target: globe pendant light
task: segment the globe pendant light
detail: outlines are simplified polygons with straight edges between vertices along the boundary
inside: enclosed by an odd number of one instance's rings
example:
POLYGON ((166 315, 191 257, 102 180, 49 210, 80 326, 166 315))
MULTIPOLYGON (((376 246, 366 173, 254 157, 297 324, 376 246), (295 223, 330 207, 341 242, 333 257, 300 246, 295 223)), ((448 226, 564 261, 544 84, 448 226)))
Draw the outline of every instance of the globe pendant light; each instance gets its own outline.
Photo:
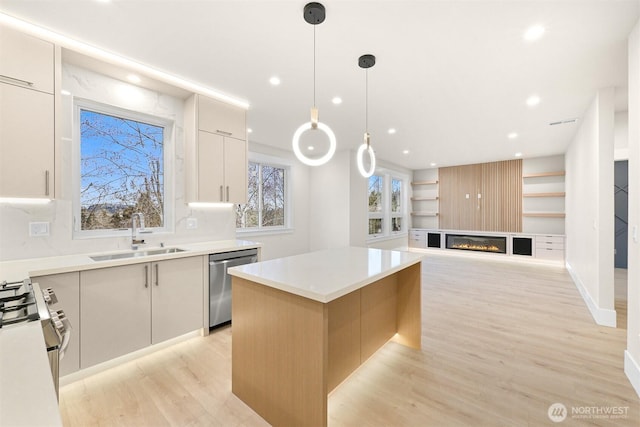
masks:
POLYGON ((323 22, 325 18, 325 9, 323 5, 319 3, 313 2, 305 5, 303 15, 306 22, 314 26, 314 54, 313 101, 314 105, 311 109, 311 118, 310 122, 304 123, 295 131, 292 142, 293 150, 297 158, 303 163, 310 166, 319 166, 329 161, 335 153, 336 147, 336 139, 334 134, 330 127, 323 123, 320 123, 318 119, 318 110, 316 106, 316 100, 315 77, 316 72, 315 61, 315 26, 323 22), (318 158, 310 158, 304 155, 300 148, 300 139, 303 133, 310 130, 313 131, 322 130, 328 137, 330 146, 326 154, 318 158))
POLYGON ((365 125, 364 142, 358 148, 356 157, 358 170, 363 177, 368 178, 372 176, 375 170, 376 162, 375 155, 370 143, 370 135, 368 131, 368 69, 375 65, 375 56, 373 55, 367 54, 360 57, 358 63, 361 68, 365 69, 365 83, 366 87, 365 92, 365 125), (364 154, 367 150, 370 160, 370 166, 369 170, 365 170, 364 165, 364 154))

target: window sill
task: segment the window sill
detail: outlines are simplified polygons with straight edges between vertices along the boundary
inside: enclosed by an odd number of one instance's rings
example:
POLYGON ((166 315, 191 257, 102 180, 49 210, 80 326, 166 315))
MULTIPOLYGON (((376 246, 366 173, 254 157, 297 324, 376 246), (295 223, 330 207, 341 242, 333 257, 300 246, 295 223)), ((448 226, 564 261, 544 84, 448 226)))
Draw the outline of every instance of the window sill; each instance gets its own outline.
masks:
POLYGON ((236 229, 236 235, 244 237, 257 236, 275 235, 286 234, 292 234, 295 230, 292 228, 276 228, 272 229, 236 229))

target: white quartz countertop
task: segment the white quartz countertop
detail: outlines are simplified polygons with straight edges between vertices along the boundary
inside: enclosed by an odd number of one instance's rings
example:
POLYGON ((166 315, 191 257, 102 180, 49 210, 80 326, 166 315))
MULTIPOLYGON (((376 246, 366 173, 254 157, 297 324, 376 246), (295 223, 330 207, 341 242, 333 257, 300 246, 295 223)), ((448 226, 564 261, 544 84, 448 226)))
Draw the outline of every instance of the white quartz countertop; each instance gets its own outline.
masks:
POLYGON ((59 409, 40 322, 31 322, 0 329, 0 379, 2 383, 0 387, 0 426, 62 426, 59 409))
MULTIPOLYGON (((26 259, 0 262, 0 280, 15 281, 31 277, 79 271, 162 260, 195 256, 260 247, 259 243, 241 240, 225 240, 171 245, 166 248, 179 248, 185 250, 182 252, 117 259, 105 261, 94 261, 91 256, 132 252, 128 250, 59 256, 26 259)), ((141 246, 140 251, 159 249, 159 247, 149 247, 141 246)))
POLYGON ((277 289, 324 303, 331 301, 421 261, 424 255, 410 252, 354 247, 345 247, 319 251, 230 268, 228 270, 229 274, 277 289))

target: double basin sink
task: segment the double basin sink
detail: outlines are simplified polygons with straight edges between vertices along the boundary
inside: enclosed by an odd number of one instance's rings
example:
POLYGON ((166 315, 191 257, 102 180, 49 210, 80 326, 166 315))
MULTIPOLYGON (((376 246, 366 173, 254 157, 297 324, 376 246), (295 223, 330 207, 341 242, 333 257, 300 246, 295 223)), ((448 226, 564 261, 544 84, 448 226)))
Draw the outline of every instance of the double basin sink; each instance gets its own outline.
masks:
POLYGON ((91 259, 95 261, 106 261, 120 259, 136 258, 155 255, 170 254, 174 253, 185 252, 185 249, 173 248, 159 248, 161 249, 145 250, 138 250, 129 252, 110 254, 102 255, 90 256, 91 259))

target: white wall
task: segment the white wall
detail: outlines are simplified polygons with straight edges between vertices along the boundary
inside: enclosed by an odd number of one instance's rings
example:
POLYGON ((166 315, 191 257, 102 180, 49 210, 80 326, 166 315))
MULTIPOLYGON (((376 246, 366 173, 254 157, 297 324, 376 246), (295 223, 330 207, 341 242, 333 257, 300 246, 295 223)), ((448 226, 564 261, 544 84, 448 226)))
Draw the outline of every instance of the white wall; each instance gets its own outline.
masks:
POLYGON ((640 233, 634 238, 634 230, 639 233, 640 221, 640 19, 631 34, 628 41, 629 87, 629 119, 628 123, 629 167, 629 228, 628 261, 627 338, 627 349, 625 353, 625 372, 640 397, 640 242, 640 233))
POLYGON ((614 136, 614 88, 600 90, 584 116, 579 129, 565 156, 566 184, 566 261, 567 267, 597 323, 615 327, 614 292, 613 280, 614 248, 613 152, 614 136))
POLYGON ((628 126, 628 111, 621 111, 615 113, 614 121, 615 123, 614 150, 614 160, 627 160, 629 155, 628 126))
POLYGON ((249 147, 250 153, 258 153, 285 160, 290 166, 290 175, 288 183, 291 187, 291 213, 292 217, 291 230, 285 233, 266 234, 262 233, 255 234, 242 232, 236 233, 239 239, 255 241, 263 244, 261 252, 262 260, 278 258, 308 252, 309 248, 309 205, 310 201, 309 194, 309 168, 297 160, 291 151, 286 151, 260 144, 250 142, 249 147))
POLYGON ((61 181, 61 191, 53 202, 44 206, 10 205, 0 204, 0 261, 78 253, 96 252, 130 248, 130 237, 120 237, 81 239, 72 239, 73 217, 72 148, 73 112, 72 96, 91 100, 170 119, 175 123, 175 137, 172 156, 174 161, 175 185, 173 189, 175 207, 173 223, 174 233, 163 233, 144 235, 148 245, 157 245, 161 242, 169 244, 213 240, 235 239, 235 214, 232 208, 222 207, 204 210, 191 210, 185 203, 183 116, 183 100, 116 80, 68 64, 63 66, 62 87, 73 95, 62 97, 62 133, 58 153, 61 167, 56 170, 56 179, 61 181), (50 222, 50 235, 46 237, 28 237, 29 222, 50 222), (198 219, 198 229, 186 230, 186 220, 190 216, 198 219))
POLYGON ((310 168, 309 195, 309 228, 309 251, 348 246, 350 237, 350 205, 351 155, 349 151, 338 151, 329 162, 321 166, 310 168))

